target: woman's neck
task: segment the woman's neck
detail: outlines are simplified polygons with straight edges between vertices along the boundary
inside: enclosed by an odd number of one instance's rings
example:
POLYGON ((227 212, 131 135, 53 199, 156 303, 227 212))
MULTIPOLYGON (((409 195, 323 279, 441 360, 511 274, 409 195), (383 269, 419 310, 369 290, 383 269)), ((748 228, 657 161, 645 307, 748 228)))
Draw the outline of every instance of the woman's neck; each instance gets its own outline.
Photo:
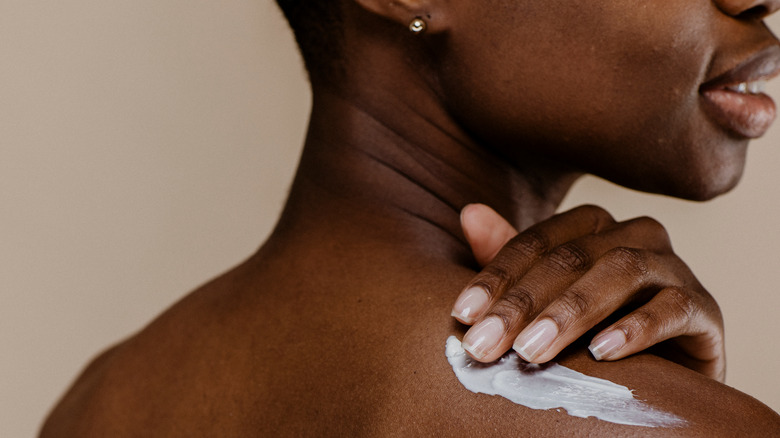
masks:
POLYGON ((402 101, 393 95, 346 96, 322 90, 316 90, 306 143, 294 184, 277 233, 287 229, 293 233, 310 232, 315 228, 333 229, 347 227, 351 236, 370 236, 406 245, 417 245, 422 251, 451 252, 460 259, 464 252, 469 253, 459 225, 459 211, 465 204, 478 202, 490 205, 521 230, 553 214, 567 191, 579 175, 569 171, 539 170, 535 163, 529 163, 529 172, 513 168, 474 142, 441 112, 426 110, 435 107, 424 103, 414 109, 398 103, 402 101))

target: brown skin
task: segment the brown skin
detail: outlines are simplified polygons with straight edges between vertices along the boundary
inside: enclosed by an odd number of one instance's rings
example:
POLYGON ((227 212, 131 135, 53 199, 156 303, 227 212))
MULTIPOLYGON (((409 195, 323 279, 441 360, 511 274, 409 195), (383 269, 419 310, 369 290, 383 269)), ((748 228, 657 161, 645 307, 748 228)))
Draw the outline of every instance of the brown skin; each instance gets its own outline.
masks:
POLYGON ((707 198, 731 188, 741 172, 745 143, 720 129, 702 114, 696 95, 700 82, 760 48, 777 43, 758 20, 733 18, 754 4, 776 9, 778 2, 679 0, 640 4, 621 2, 452 0, 400 1, 346 0, 346 77, 344 83, 315 86, 312 117, 304 153, 287 206, 274 233, 254 257, 188 296, 139 333, 96 359, 59 403, 44 425, 41 436, 433 436, 655 436, 779 436, 780 417, 756 400, 693 371, 646 353, 615 362, 596 362, 579 343, 559 355, 562 365, 630 387, 647 403, 687 419, 689 426, 671 430, 633 427, 567 416, 564 412, 530 410, 501 398, 469 393, 459 384, 443 354, 448 335, 462 336, 466 328, 449 317, 457 292, 473 278, 477 266, 459 226, 459 210, 472 201, 489 204, 520 230, 550 217, 579 174, 589 170, 631 187, 694 198, 707 198), (429 16, 429 33, 421 38, 403 33, 403 26, 415 16, 429 16))
POLYGON ((714 126, 702 107, 698 88, 706 81, 730 69, 749 56, 777 42, 756 17, 738 20, 719 9, 741 4, 740 13, 755 6, 778 7, 776 2, 725 0, 671 0, 657 5, 617 2, 554 0, 550 1, 512 1, 466 2, 443 19, 452 28, 450 44, 455 55, 442 60, 441 93, 452 114, 474 135, 508 157, 527 166, 528 154, 536 154, 604 177, 627 187, 695 199, 708 199, 733 188, 743 171, 747 139, 737 138, 714 126))
POLYGON ((604 210, 594 206, 581 206, 534 225, 520 234, 487 206, 469 204, 461 214, 464 231, 479 263, 486 266, 467 286, 453 307, 453 316, 465 324, 475 324, 463 338, 464 348, 481 363, 495 361, 511 346, 528 362, 543 363, 553 359, 563 349, 597 325, 604 325, 621 313, 628 314, 599 332, 590 343, 595 357, 600 360, 617 360, 666 340, 673 340, 656 348, 656 352, 722 382, 725 377, 725 350, 723 342, 723 321, 718 305, 680 258, 675 255, 665 229, 656 221, 645 217, 618 223, 604 210), (485 326, 499 329, 485 331, 485 326))

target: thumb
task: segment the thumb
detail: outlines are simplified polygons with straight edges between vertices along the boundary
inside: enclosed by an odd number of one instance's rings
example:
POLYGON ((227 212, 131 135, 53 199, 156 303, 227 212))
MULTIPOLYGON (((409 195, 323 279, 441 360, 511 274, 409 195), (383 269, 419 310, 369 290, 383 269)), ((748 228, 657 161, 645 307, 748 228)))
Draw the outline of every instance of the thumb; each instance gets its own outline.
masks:
POLYGON ((468 204, 462 209, 460 219, 464 234, 478 263, 483 267, 491 262, 498 252, 507 242, 518 234, 517 230, 507 221, 491 208, 483 204, 468 204))

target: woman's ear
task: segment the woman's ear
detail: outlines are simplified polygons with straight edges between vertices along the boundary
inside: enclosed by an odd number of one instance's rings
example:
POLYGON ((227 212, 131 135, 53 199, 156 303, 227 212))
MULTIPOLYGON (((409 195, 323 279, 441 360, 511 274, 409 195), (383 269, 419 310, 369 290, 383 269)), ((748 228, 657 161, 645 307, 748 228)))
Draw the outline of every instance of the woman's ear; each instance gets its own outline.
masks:
POLYGON ((372 13, 385 18, 409 28, 413 33, 438 33, 444 31, 447 26, 444 17, 445 17, 443 4, 447 2, 440 0, 353 0, 364 9, 372 13))

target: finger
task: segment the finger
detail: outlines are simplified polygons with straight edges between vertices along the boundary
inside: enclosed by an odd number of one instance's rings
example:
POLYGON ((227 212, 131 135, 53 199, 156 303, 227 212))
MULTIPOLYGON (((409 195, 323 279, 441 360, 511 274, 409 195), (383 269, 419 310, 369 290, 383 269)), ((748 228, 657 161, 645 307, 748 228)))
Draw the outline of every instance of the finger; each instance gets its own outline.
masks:
POLYGON ((610 227, 601 233, 588 235, 561 245, 544 255, 518 280, 514 280, 509 286, 501 285, 495 289, 503 292, 493 297, 493 301, 481 320, 464 335, 464 347, 475 359, 485 362, 496 359, 514 344, 526 360, 537 362, 546 361, 618 308, 635 294, 649 270, 643 256, 652 255, 653 251, 635 250, 624 247, 614 247, 618 242, 639 246, 645 245, 655 247, 665 240, 666 232, 657 222, 645 218, 610 227), (587 288, 569 290, 568 300, 562 302, 567 308, 553 316, 559 320, 528 328, 518 343, 514 342, 524 327, 579 280, 585 281, 587 288), (539 358, 554 342, 556 348, 545 358, 539 358), (498 336, 495 327, 503 327, 504 333, 498 336), (484 332, 484 327, 492 327, 491 331, 484 332), (605 289, 605 284, 610 285, 611 291, 605 289))
POLYGON ((590 269, 555 297, 517 337, 512 346, 524 360, 534 363, 543 363, 553 359, 562 350, 600 322, 628 303, 638 299, 641 291, 659 281, 676 282, 677 278, 665 269, 664 265, 656 262, 656 255, 648 251, 621 247, 610 250, 597 260, 590 269))
POLYGON ((464 234, 479 265, 484 266, 491 262, 499 251, 507 242, 518 234, 517 230, 507 221, 490 207, 482 204, 468 204, 461 212, 460 219, 464 234))
MULTIPOLYGON (((492 261, 500 249, 512 238, 518 234, 516 229, 491 208, 482 204, 469 204, 461 211, 461 222, 464 234, 471 247, 477 261, 482 267, 492 261)), ((484 292, 478 289, 466 290, 461 294, 453 307, 452 314, 463 322, 468 322, 468 315, 473 314, 473 310, 478 310, 472 308, 474 302, 484 302, 484 292)))
POLYGON ((492 301, 498 298, 517 279, 522 277, 539 258, 554 248, 579 237, 597 232, 610 224, 614 224, 614 219, 603 209, 593 206, 583 206, 558 215, 531 227, 513 238, 500 250, 491 263, 475 276, 460 295, 452 311, 452 316, 466 324, 472 324, 484 315, 492 301))
MULTIPOLYGON (((661 342, 674 338, 680 338, 677 344, 685 357, 677 357, 675 361, 711 377, 722 381, 725 376, 725 355, 722 334, 722 319, 719 309, 702 310, 702 304, 692 299, 695 295, 679 287, 668 287, 663 289, 648 303, 626 316, 594 337, 589 348, 597 360, 617 360, 646 349, 661 342)), ((717 306, 712 299, 712 305, 717 306)))

